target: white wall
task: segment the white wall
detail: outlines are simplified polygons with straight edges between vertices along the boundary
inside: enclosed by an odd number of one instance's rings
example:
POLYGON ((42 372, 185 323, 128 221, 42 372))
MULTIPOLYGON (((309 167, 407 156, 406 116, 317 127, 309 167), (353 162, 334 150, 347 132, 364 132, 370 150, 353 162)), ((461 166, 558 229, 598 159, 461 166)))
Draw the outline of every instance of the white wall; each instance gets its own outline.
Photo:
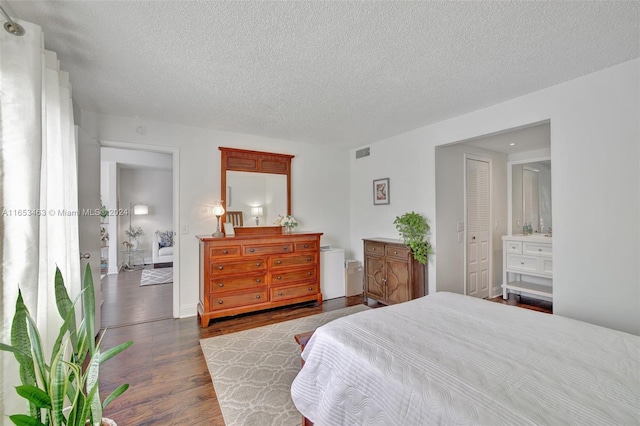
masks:
MULTIPOLYGON (((148 205, 148 215, 134 215, 130 216, 133 228, 139 226, 144 230, 144 235, 138 238, 140 250, 146 250, 144 257, 147 264, 152 263, 152 245, 155 239, 155 231, 173 231, 173 221, 172 208, 173 204, 172 183, 172 170, 120 168, 120 200, 121 206, 128 206, 132 203, 148 205)), ((127 240, 125 233, 129 226, 128 219, 120 222, 119 238, 121 242, 127 240)))
POLYGON ((295 155, 292 161, 292 212, 299 223, 299 229, 303 231, 323 232, 322 244, 349 249, 349 179, 347 150, 248 135, 156 122, 143 122, 137 119, 103 115, 97 115, 97 138, 104 143, 130 143, 144 146, 175 147, 179 149, 180 167, 179 212, 180 221, 179 230, 180 258, 173 260, 180 262, 178 300, 180 317, 195 315, 198 299, 199 265, 198 242, 195 235, 210 235, 215 230, 216 220, 210 213, 215 200, 220 199, 220 146, 295 155), (142 125, 147 130, 141 134, 135 130, 142 125), (189 229, 187 233, 182 232, 185 227, 189 229))
MULTIPOLYGON (((548 120, 551 126, 551 139, 554 254, 554 313, 633 333, 640 335, 640 127, 640 59, 626 63, 481 110, 447 120, 372 144, 371 156, 356 160, 351 152, 351 243, 362 261, 362 238, 374 236, 398 237, 392 224, 395 216, 412 210, 425 214, 433 227, 436 218, 435 199, 435 147, 441 145, 548 120), (391 205, 373 206, 371 200, 371 180, 382 177, 391 177, 391 205)), ((429 292, 437 289, 435 266, 432 260, 429 272, 429 292)))

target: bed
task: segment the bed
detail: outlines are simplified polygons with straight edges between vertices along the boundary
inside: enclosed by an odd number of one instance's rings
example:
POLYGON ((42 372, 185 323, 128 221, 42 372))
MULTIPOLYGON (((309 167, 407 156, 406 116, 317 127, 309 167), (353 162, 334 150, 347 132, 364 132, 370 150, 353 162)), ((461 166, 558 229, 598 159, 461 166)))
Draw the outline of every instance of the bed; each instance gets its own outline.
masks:
POLYGON ((574 320, 452 293, 440 292, 408 302, 362 312, 339 319, 317 329, 307 343, 302 355, 304 365, 292 384, 291 395, 298 410, 316 425, 556 425, 565 424, 588 425, 640 425, 640 337, 574 320))

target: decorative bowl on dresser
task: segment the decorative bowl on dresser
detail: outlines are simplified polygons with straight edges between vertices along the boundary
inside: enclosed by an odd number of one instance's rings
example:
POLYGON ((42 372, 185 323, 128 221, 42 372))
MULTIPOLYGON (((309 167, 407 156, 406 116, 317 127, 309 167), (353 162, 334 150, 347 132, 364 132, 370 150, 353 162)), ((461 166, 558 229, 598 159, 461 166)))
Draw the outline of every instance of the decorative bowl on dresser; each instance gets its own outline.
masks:
POLYGON ((320 288, 320 258, 319 253, 321 233, 265 234, 250 234, 219 238, 208 236, 198 236, 200 249, 200 275, 198 317, 202 327, 206 327, 211 319, 310 301, 316 301, 322 305, 322 294, 320 288))

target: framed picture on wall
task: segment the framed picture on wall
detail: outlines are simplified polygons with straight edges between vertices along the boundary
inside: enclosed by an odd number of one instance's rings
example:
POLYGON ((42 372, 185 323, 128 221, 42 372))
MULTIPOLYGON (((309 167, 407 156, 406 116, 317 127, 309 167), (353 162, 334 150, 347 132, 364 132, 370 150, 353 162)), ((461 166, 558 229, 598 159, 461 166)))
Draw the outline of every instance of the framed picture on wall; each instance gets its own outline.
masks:
POLYGON ((390 178, 383 178, 381 179, 377 179, 373 181, 373 205, 379 205, 390 204, 390 178))

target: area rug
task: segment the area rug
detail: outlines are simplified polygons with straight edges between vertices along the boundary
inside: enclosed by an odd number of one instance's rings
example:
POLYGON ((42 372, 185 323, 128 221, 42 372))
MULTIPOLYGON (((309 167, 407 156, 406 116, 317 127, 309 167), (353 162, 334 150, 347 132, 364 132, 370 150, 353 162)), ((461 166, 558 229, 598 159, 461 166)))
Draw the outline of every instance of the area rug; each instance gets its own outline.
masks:
POLYGON ((150 285, 172 283, 173 281, 173 267, 168 268, 150 269, 146 269, 142 270, 140 286, 145 286, 150 285))
POLYGON ((270 426, 300 426, 302 418, 290 398, 290 387, 300 368, 300 348, 294 339, 294 335, 313 330, 337 318, 369 309, 366 305, 356 305, 351 307, 234 333, 200 340, 201 345, 225 422, 226 426, 247 426, 251 425, 270 426))

